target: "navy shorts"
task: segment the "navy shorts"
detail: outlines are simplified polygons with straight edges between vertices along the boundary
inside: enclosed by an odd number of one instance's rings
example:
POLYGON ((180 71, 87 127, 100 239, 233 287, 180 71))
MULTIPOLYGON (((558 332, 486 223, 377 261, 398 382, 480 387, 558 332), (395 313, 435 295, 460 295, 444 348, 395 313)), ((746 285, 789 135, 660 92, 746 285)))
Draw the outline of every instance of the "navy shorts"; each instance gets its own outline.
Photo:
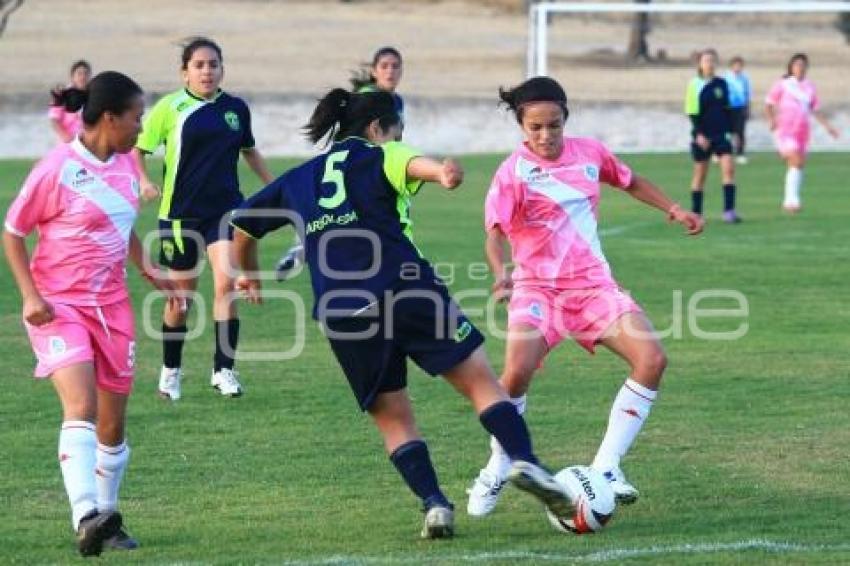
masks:
POLYGON ((728 135, 723 135, 717 137, 709 138, 710 145, 707 150, 701 147, 693 140, 691 144, 691 153, 694 162, 704 162, 710 159, 712 154, 719 156, 732 153, 732 146, 728 135))
POLYGON ((233 228, 226 219, 222 229, 222 218, 230 215, 229 210, 226 215, 206 220, 191 219, 187 220, 159 220, 160 251, 159 258, 160 264, 170 269, 183 271, 195 269, 207 246, 223 239, 232 240, 233 228))
POLYGON ((468 358, 484 341, 484 337, 470 322, 442 285, 436 284, 422 293, 409 291, 378 302, 352 316, 324 320, 324 329, 334 353, 347 378, 361 410, 367 411, 380 393, 398 391, 407 386, 407 357, 411 359, 423 370, 433 376, 443 374, 468 358))

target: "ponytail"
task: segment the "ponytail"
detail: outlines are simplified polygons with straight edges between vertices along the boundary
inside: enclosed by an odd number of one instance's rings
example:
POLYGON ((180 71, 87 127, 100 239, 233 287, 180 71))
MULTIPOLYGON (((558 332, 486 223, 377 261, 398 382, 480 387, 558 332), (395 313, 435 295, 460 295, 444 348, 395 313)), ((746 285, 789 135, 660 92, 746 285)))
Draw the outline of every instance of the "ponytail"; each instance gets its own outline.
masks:
POLYGON ((384 131, 401 122, 393 97, 390 93, 382 92, 352 93, 341 88, 335 88, 327 93, 319 102, 308 122, 303 129, 306 138, 315 145, 327 136, 328 140, 339 141, 351 136, 359 136, 364 137, 369 124, 377 119, 380 128, 384 131))
POLYGON ((63 89, 59 88, 49 91, 52 99, 51 105, 55 107, 61 107, 70 112, 77 112, 84 106, 88 99, 88 91, 75 88, 76 87, 69 87, 63 89))

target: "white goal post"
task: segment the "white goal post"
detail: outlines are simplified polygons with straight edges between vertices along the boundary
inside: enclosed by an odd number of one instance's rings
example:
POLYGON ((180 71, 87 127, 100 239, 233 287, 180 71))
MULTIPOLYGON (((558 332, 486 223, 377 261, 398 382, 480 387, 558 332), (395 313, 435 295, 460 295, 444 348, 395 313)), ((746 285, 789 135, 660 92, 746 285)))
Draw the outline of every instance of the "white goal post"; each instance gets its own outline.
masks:
POLYGON ((585 2, 547 2, 532 3, 529 9, 527 77, 546 75, 548 71, 548 24, 550 14, 609 13, 816 13, 833 13, 850 12, 850 1, 799 1, 787 2, 769 1, 765 2, 709 3, 686 2, 680 3, 607 3, 585 2))

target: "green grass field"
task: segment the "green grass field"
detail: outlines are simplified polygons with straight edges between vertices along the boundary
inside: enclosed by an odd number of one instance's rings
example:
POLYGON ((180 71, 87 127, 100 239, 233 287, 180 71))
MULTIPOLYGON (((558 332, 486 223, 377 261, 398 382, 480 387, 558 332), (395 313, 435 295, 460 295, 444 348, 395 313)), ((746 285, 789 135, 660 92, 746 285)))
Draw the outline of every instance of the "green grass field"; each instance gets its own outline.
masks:
MULTIPOLYGON (((601 206, 603 245, 620 283, 635 294, 658 328, 678 330, 675 305, 684 304, 680 337, 674 332, 664 342, 671 359, 660 400, 624 467, 643 498, 633 507, 621 508, 602 534, 575 538, 551 530, 541 509, 527 496, 510 488, 495 513, 484 521, 465 516, 466 487, 488 455, 487 439, 471 409, 445 384, 412 367, 409 387, 445 490, 457 505, 457 538, 449 541, 420 542, 418 502, 401 484, 369 420, 359 412, 323 337, 308 320, 307 347, 299 358, 284 362, 243 361, 239 364, 247 394, 235 400, 220 398, 208 387, 213 341, 210 332, 186 345, 184 398, 176 405, 161 401, 155 395, 161 347, 142 333, 142 300, 147 286, 131 268, 130 278, 138 315, 137 382, 128 417, 128 438, 134 452, 123 488, 122 508, 128 528, 142 543, 131 556, 105 553, 103 563, 478 564, 613 562, 671 564, 850 563, 847 520, 850 517, 850 302, 847 301, 850 224, 847 219, 848 154, 813 155, 806 174, 805 211, 795 218, 780 213, 784 166, 773 155, 755 154, 750 165, 739 169, 740 210, 745 222, 737 227, 720 223, 721 195, 715 167, 706 200, 709 222, 704 236, 689 240, 659 214, 607 188, 601 206), (699 320, 699 329, 715 332, 732 331, 745 321, 749 330, 743 338, 727 342, 698 338, 687 322, 688 303, 699 291, 726 288, 746 296, 749 314, 699 320)), ((0 268, 0 283, 8 292, 0 298, 0 354, 6 368, 0 389, 0 563, 62 563, 79 561, 69 526, 68 505, 56 460, 59 405, 49 383, 30 380, 34 360, 20 322, 20 301, 7 266, 0 268)), ((538 452, 552 466, 590 462, 601 438, 614 394, 626 376, 627 367, 610 353, 590 357, 572 343, 557 348, 534 383, 527 414, 538 452)), ((419 193, 413 212, 418 245, 430 259, 455 265, 454 291, 489 287, 489 282, 474 281, 465 269, 483 258, 482 200, 498 155, 463 158, 468 179, 456 194, 434 188, 419 193)), ((247 351, 287 350, 293 344, 293 307, 270 299, 263 308, 242 307, 242 346, 247 351)), ((626 161, 686 203, 690 169, 686 155, 627 156, 626 161)), ((21 161, 0 162, 0 203, 5 211, 31 164, 21 161)), ((270 267, 292 235, 283 233, 263 243, 263 258, 270 267)), ((146 207, 136 229, 143 236, 156 225, 154 207, 146 207)), ((487 342, 494 365, 501 368, 504 343, 496 338, 487 342)), ((700 308, 733 309, 730 299, 705 299, 700 308)), ((307 274, 284 286, 308 297, 307 274)), ((273 170, 281 173, 292 160, 273 161, 273 170)), ((258 187, 255 178, 244 176, 249 193, 258 187)), ((160 302, 150 314, 158 328, 160 302)), ((209 298, 209 274, 204 275, 204 294, 209 298)))

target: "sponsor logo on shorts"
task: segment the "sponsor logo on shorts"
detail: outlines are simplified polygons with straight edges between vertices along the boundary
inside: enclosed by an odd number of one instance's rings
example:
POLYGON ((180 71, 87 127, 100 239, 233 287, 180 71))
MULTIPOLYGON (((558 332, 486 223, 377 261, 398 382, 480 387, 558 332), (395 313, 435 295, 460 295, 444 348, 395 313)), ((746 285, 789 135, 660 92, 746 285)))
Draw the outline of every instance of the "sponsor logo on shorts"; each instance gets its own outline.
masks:
POLYGON ((471 333, 473 328, 470 322, 464 321, 457 330, 454 337, 455 342, 459 343, 465 340, 471 333))
POLYGON ((135 367, 135 357, 136 359, 135 348, 136 344, 135 341, 130 341, 128 347, 128 354, 127 367, 131 369, 135 367))
POLYGON ((162 248, 163 254, 168 261, 172 261, 174 256, 174 243, 168 240, 162 241, 162 248))
POLYGON ((224 114, 224 119, 227 124, 232 130, 236 131, 240 131, 240 123, 238 115, 234 111, 229 111, 224 114))
POLYGON ((52 356, 58 356, 62 355, 66 352, 67 348, 66 342, 62 337, 58 336, 50 336, 48 343, 49 354, 52 356))
POLYGON ((593 182, 598 182, 599 178, 599 168, 595 165, 589 164, 584 166, 584 171, 585 177, 589 180, 593 182))
POLYGON ((528 309, 528 313, 533 317, 539 320, 543 319, 542 307, 539 302, 534 302, 529 305, 528 309))

